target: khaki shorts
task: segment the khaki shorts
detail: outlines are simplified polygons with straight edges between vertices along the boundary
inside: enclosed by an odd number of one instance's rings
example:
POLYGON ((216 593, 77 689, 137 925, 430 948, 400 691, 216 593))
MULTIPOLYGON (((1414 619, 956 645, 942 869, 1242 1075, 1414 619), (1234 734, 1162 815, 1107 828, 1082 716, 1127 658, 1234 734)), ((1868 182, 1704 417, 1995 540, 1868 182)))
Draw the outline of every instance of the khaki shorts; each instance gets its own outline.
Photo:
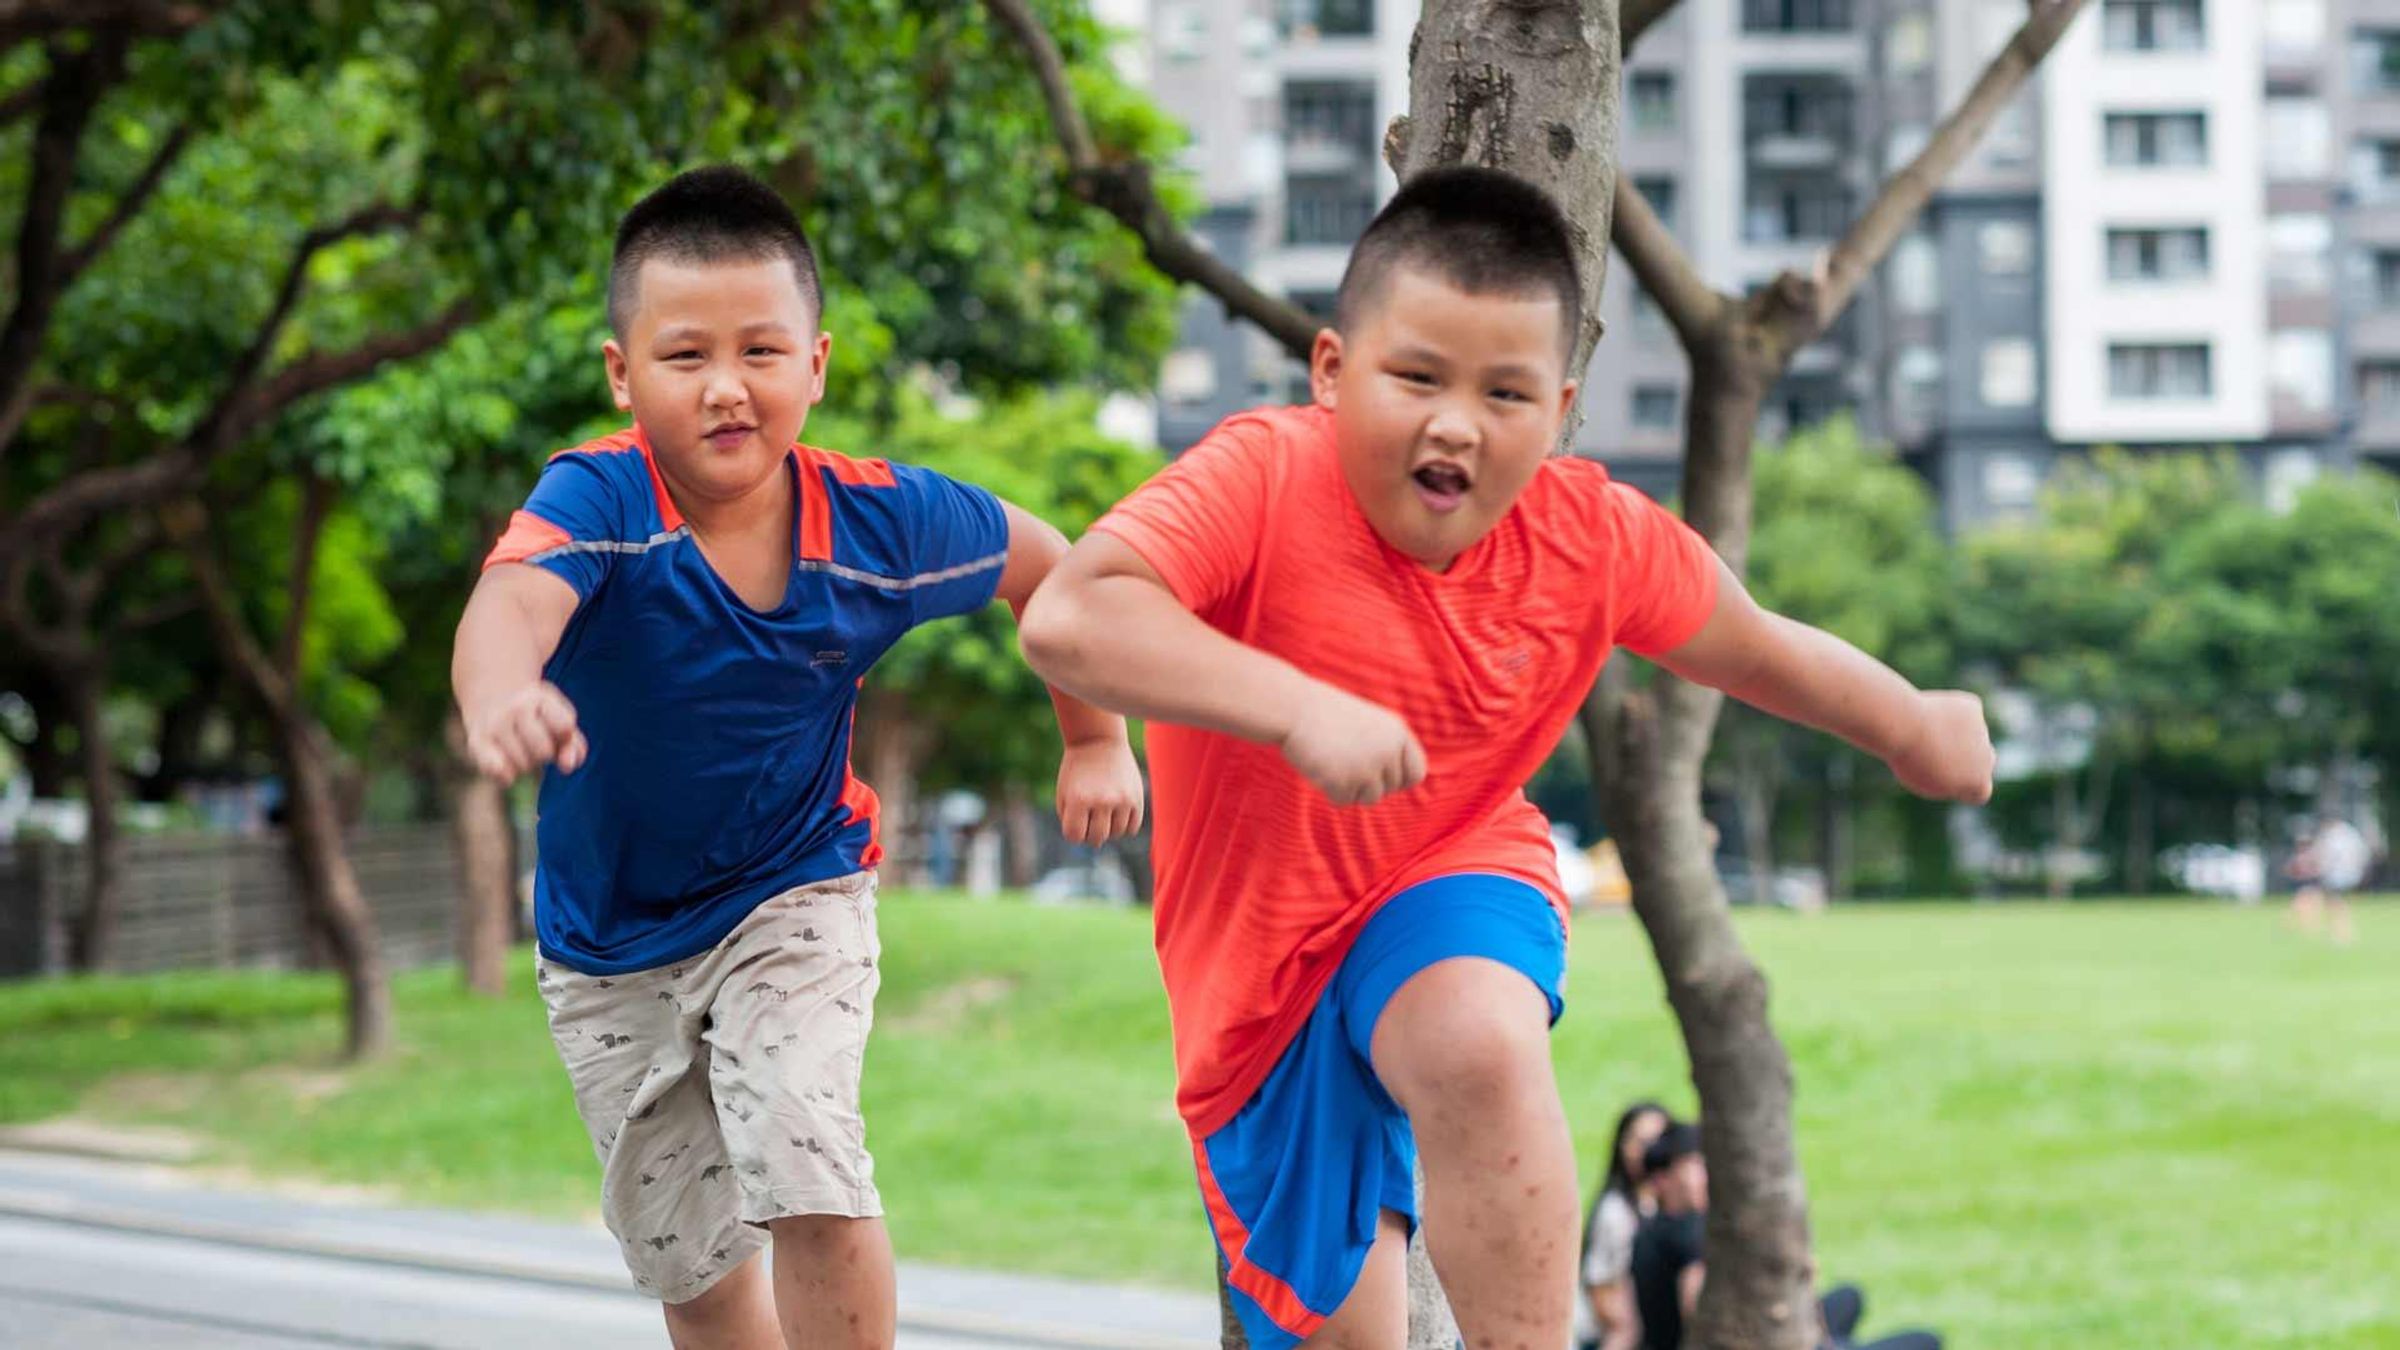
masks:
POLYGON ((876 1216, 882 1214, 858 1103, 864 1054, 880 974, 872 872, 794 888, 763 903, 714 949, 671 966, 623 975, 591 977, 537 957, 537 980, 581 1116, 603 1166, 602 1211, 640 1291, 672 1304, 694 1299, 765 1244, 765 1222, 796 1215, 876 1216))

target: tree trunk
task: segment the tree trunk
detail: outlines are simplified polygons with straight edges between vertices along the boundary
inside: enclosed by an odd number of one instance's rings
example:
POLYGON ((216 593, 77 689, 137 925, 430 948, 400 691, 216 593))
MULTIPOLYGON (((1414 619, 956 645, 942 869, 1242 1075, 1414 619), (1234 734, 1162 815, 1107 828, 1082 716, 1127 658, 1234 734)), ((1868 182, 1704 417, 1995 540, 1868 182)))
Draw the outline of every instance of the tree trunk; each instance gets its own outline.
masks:
POLYGON ((446 772, 450 822, 461 872, 460 909, 457 924, 457 950, 464 986, 473 993, 494 997, 505 994, 507 961, 518 906, 515 831, 505 787, 473 769, 465 758, 465 733, 459 714, 452 708, 445 721, 445 740, 451 756, 446 772))
MULTIPOLYGON (((1600 681, 1583 718, 1599 790, 1632 886, 1634 910, 1650 939, 1686 1044, 1704 1121, 1704 1149, 1712 1180, 1706 1240, 1710 1274, 1685 1344, 1765 1350, 1811 1350, 1817 1333, 1805 1192, 1791 1132, 1792 1071, 1768 1018, 1768 982, 1742 948, 1707 846, 1700 804, 1701 771, 1723 696, 1661 673, 1656 688, 1629 695, 1623 678, 1600 681)), ((1737 322, 1727 322, 1708 343, 1694 345, 1683 493, 1687 518, 1738 575, 1745 565, 1751 518, 1749 460, 1758 411, 1782 361, 1773 343, 1737 322)))
POLYGON ((1855 762, 1848 753, 1838 752, 1828 761, 1826 793, 1820 807, 1821 834, 1819 863, 1823 872, 1827 901, 1846 899, 1852 894, 1851 879, 1855 802, 1852 792, 1855 762))
POLYGON ((1002 790, 1000 820, 1002 832, 1004 885, 1009 889, 1021 891, 1032 887, 1040 875, 1040 824, 1038 811, 1028 790, 1021 784, 1009 784, 1002 790))
POLYGON ((392 1026, 390 988, 376 925, 346 851, 333 752, 320 729, 304 714, 277 714, 274 730, 287 781, 287 827, 295 861, 303 877, 302 893, 311 918, 329 943, 347 992, 345 1049, 349 1059, 373 1058, 389 1048, 392 1026))
POLYGON ((2129 783, 2130 800, 2127 821, 2127 843, 2125 861, 2125 875, 2128 892, 2137 896, 2147 896, 2151 891, 2153 862, 2156 851, 2155 834, 2156 801, 2148 772, 2135 772, 2129 783))
POLYGON ((51 800, 67 797, 74 772, 72 762, 62 745, 60 730, 73 722, 68 706, 50 677, 36 667, 30 667, 21 693, 33 711, 34 736, 20 748, 33 797, 51 800))
POLYGON ((851 756, 881 804, 880 836, 887 855, 886 878, 896 885, 922 884, 926 879, 923 852, 914 833, 918 770, 924 755, 926 733, 913 722, 905 695, 896 691, 871 684, 860 693, 851 756))
POLYGON ((83 913, 77 918, 69 955, 73 969, 90 973, 102 969, 111 957, 121 909, 126 850, 118 819, 120 787, 104 719, 105 673, 100 667, 59 673, 67 712, 77 732, 88 820, 85 848, 87 886, 83 913))

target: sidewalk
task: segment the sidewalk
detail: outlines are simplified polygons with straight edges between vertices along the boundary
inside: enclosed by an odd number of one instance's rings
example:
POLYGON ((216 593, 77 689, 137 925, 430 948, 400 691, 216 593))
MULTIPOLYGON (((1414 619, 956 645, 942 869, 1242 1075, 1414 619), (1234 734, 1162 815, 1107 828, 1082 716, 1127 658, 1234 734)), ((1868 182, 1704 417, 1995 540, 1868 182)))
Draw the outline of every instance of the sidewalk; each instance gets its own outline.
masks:
MULTIPOLYGON (((84 1234, 122 1233, 395 1270, 413 1270, 633 1298, 612 1238, 592 1227, 437 1211, 342 1205, 210 1188, 169 1167, 0 1148, 0 1218, 49 1224, 84 1234)), ((903 1263, 898 1273, 903 1346, 918 1338, 964 1343, 1122 1350, 1198 1350, 1216 1344, 1217 1304, 1209 1297, 903 1263)), ((138 1287, 139 1274, 127 1271, 127 1287, 138 1287)))

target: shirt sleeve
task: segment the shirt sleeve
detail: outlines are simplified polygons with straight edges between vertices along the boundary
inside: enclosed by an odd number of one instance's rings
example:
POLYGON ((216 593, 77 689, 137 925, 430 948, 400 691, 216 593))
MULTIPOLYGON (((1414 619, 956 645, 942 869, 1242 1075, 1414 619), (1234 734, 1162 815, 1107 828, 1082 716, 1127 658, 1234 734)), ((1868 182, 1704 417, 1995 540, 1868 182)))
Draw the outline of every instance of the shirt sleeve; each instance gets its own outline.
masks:
POLYGON ((979 610, 993 600, 1006 563, 1009 541, 1007 518, 993 493, 929 469, 893 462, 890 467, 901 506, 911 559, 910 593, 912 622, 921 623, 979 610))
POLYGON ((1115 507, 1092 527, 1121 539, 1150 565, 1184 607, 1203 614, 1236 591, 1250 575, 1260 549, 1272 474, 1273 432, 1255 422, 1238 419, 1220 425, 1115 507))
POLYGON ((1614 579, 1616 619, 1612 642, 1645 657, 1672 651, 1695 636, 1713 613, 1718 589, 1718 558, 1705 540, 1681 519, 1634 488, 1611 482, 1604 487, 1616 553, 1609 573, 1614 579))
POLYGON ((505 563, 527 563, 554 574, 569 584, 586 601, 607 577, 617 555, 618 512, 616 494, 604 471, 585 454, 558 455, 546 465, 523 509, 513 514, 508 527, 484 561, 484 570, 505 563))
POLYGON ((1638 1216, 1631 1206, 1612 1193, 1605 1195, 1593 1214, 1591 1239, 1586 1249, 1581 1282, 1588 1289, 1624 1280, 1629 1276, 1634 1242, 1639 1222, 1638 1216))

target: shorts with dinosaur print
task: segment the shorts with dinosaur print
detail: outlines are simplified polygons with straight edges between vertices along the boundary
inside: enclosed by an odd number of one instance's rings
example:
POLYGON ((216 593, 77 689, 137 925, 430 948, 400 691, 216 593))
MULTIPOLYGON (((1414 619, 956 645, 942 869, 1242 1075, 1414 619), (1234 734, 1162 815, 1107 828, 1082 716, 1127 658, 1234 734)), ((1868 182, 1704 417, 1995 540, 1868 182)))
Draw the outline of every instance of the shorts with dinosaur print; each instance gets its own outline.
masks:
POLYGON ((876 1216, 882 1214, 859 1105, 863 1056, 880 976, 873 872, 795 888, 764 902, 714 949, 669 966, 604 978, 583 974, 537 957, 537 980, 578 1108, 603 1167, 602 1213, 641 1292, 673 1304, 696 1298, 764 1245, 766 1222, 795 1215, 876 1216))

